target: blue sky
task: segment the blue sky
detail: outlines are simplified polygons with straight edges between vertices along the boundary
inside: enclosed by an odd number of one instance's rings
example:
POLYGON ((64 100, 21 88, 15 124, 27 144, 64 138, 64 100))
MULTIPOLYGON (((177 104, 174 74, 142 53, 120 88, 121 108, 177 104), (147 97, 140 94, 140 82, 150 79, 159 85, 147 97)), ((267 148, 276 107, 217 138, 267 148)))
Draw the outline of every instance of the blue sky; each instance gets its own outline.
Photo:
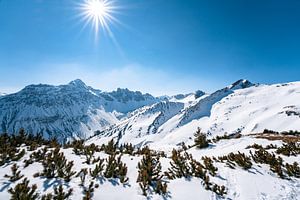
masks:
POLYGON ((199 89, 210 92, 225 86, 238 79, 245 78, 253 82, 268 83, 295 81, 299 80, 300 68, 300 1, 294 0, 287 1, 281 0, 183 0, 118 0, 114 3, 120 8, 115 16, 123 24, 111 24, 111 29, 116 39, 118 45, 106 34, 101 31, 97 40, 90 24, 83 28, 84 23, 78 16, 80 12, 77 7, 78 0, 0 0, 0 92, 14 92, 29 84, 36 83, 63 84, 77 78, 81 79, 89 85, 104 90, 112 90, 118 87, 152 93, 156 95, 182 93, 189 92, 199 89))

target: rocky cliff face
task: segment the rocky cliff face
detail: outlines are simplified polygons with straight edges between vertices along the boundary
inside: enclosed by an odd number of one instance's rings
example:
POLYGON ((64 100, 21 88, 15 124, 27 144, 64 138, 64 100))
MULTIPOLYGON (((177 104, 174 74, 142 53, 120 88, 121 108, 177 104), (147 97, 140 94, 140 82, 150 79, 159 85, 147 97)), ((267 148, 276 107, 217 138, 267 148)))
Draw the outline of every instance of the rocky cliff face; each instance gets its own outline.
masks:
POLYGON ((95 130, 98 130, 118 122, 118 116, 136 109, 143 106, 153 104, 159 100, 148 94, 143 94, 139 92, 133 92, 126 89, 119 89, 113 92, 104 92, 85 85, 81 80, 75 80, 66 85, 55 86, 42 84, 36 85, 30 85, 26 87, 18 93, 6 95, 0 98, 0 132, 16 133, 21 127, 30 132, 35 133, 42 132, 45 138, 52 137, 56 137, 63 141, 69 138, 85 138, 93 134, 95 130))

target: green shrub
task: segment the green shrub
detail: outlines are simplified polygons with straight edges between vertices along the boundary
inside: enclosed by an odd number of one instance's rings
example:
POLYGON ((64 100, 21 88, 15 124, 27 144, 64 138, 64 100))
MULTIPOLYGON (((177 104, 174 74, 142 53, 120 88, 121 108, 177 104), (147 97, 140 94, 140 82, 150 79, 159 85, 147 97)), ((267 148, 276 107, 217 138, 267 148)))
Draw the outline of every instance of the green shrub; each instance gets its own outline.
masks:
POLYGON ((12 168, 11 166, 12 175, 5 175, 5 178, 10 178, 8 179, 12 182, 14 182, 24 177, 24 175, 21 175, 21 171, 18 170, 18 168, 17 164, 13 164, 12 168))
POLYGON ((201 129, 198 128, 198 129, 195 135, 193 136, 195 136, 194 143, 195 141, 195 146, 200 149, 203 148, 205 148, 209 146, 209 143, 206 137, 206 134, 201 132, 201 129))
POLYGON ((29 186, 29 179, 28 181, 26 177, 22 182, 17 184, 14 188, 10 188, 8 191, 11 195, 11 200, 34 200, 38 199, 39 195, 36 191, 37 190, 37 186, 35 185, 29 186))
POLYGON ((141 189, 142 189, 143 195, 147 196, 147 191, 151 189, 152 188, 154 192, 160 194, 165 195, 167 192, 167 186, 166 182, 163 182, 162 179, 163 175, 161 169, 161 164, 158 156, 153 156, 150 151, 150 149, 148 149, 148 150, 144 155, 142 159, 138 164, 138 175, 137 182, 138 182, 141 189))

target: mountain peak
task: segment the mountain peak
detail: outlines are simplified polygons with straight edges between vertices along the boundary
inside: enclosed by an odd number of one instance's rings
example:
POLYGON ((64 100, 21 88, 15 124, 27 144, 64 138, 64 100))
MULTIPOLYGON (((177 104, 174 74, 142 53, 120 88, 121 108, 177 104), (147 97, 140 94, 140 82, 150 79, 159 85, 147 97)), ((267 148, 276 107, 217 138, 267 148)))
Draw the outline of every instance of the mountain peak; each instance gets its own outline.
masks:
POLYGON ((72 81, 68 84, 70 85, 79 86, 87 87, 85 83, 80 79, 76 79, 72 81))
POLYGON ((194 92, 196 93, 194 95, 196 99, 204 95, 205 95, 205 91, 204 93, 202 90, 198 90, 194 92))
POLYGON ((249 81, 245 79, 241 79, 233 83, 229 86, 228 87, 228 88, 233 90, 246 88, 256 85, 254 84, 249 81))

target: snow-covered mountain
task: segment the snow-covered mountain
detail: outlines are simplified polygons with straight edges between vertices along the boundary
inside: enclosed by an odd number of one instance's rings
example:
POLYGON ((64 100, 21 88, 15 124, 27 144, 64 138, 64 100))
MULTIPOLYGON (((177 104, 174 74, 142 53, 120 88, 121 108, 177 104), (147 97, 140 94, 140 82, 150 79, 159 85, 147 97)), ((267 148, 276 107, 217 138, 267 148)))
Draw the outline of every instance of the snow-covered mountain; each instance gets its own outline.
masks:
MULTIPOLYGON (((21 127, 33 131, 42 131, 46 137, 53 135, 58 136, 62 139, 77 137, 81 138, 91 136, 98 128, 97 134, 85 141, 84 145, 95 144, 90 146, 70 145, 60 149, 44 148, 44 144, 36 149, 34 144, 25 139, 29 145, 17 145, 11 156, 5 152, 19 142, 16 136, 14 141, 5 136, 0 139, 4 141, 1 147, 3 154, 1 159, 0 176, 0 199, 12 198, 11 192, 20 188, 20 183, 27 179, 39 195, 54 194, 60 184, 67 191, 72 191, 70 199, 78 200, 89 194, 95 199, 131 199, 135 200, 196 199, 200 198, 213 200, 222 199, 262 199, 273 200, 281 199, 298 200, 300 196, 299 161, 299 132, 281 134, 269 132, 261 133, 264 129, 277 131, 300 130, 300 82, 282 84, 264 85, 253 84, 246 80, 240 80, 224 88, 210 94, 199 91, 194 93, 156 98, 148 94, 121 89, 113 92, 103 92, 87 86, 78 79, 68 84, 59 86, 41 85, 29 85, 18 93, 6 95, 0 98, 0 109, 1 129, 11 133, 21 127), (157 159, 153 162, 145 162, 145 152, 129 148, 128 151, 115 148, 115 155, 110 152, 111 145, 100 149, 101 144, 108 143, 113 137, 119 144, 132 143, 137 147, 148 145, 152 149, 161 151, 149 157, 157 159), (159 193, 154 187, 159 184, 153 184, 146 189, 148 197, 143 196, 144 187, 137 177, 151 177, 146 174, 153 172, 149 163, 155 164, 162 181, 167 185, 167 194, 159 193), (61 154, 69 163, 73 173, 69 173, 64 177, 54 170, 54 178, 43 176, 44 171, 56 166, 54 160, 62 159, 61 154), (199 126, 211 138, 207 147, 201 148, 195 147, 194 134, 199 126), (216 135, 240 133, 238 137, 230 137, 217 140, 216 135), (126 177, 122 183, 120 175, 112 176, 104 171, 108 170, 115 173, 122 173, 122 177, 126 177), (182 168, 187 177, 179 174, 182 168), (167 176, 172 171, 179 175, 167 176), (13 154, 24 151, 20 157, 13 154), (177 154, 172 153, 173 148, 177 150, 177 154), (181 148, 184 141, 186 148, 181 148), (148 164, 143 168, 141 163, 148 164)), ((61 161, 56 165, 61 167, 61 161)))
POLYGON ((4 96, 5 95, 7 94, 5 93, 0 92, 0 97, 4 96))
POLYGON ((279 131, 296 130, 300 130, 300 103, 298 100, 300 97, 300 82, 296 82, 284 84, 264 85, 256 85, 246 80, 240 80, 228 86, 211 94, 204 94, 191 102, 186 107, 183 102, 174 101, 176 102, 167 101, 141 108, 105 131, 98 132, 98 136, 90 139, 90 141, 102 143, 113 137, 117 139, 122 143, 130 142, 139 145, 149 144, 151 147, 159 149, 173 148, 177 145, 183 142, 188 144, 193 142, 193 135, 199 126, 204 131, 214 136, 219 135, 230 134, 238 132, 244 134, 260 132, 265 129, 269 129, 279 131), (158 120, 161 116, 164 116, 162 120, 158 120))
POLYGON ((29 85, 17 93, 3 96, 0 100, 0 132, 16 133, 21 128, 33 133, 42 132, 46 138, 55 136, 61 140, 69 138, 85 138, 92 135, 95 130, 99 130, 106 126, 114 124, 119 121, 119 117, 129 112, 146 105, 151 105, 159 100, 149 94, 143 94, 140 92, 134 92, 127 89, 118 89, 112 92, 104 92, 85 85, 81 80, 75 80, 66 85, 55 86, 42 84, 36 85, 29 85))
POLYGON ((46 138, 55 136, 62 140, 66 139, 92 137, 96 131, 96 137, 90 139, 99 143, 106 142, 113 137, 122 143, 130 142, 137 145, 150 144, 159 148, 168 146, 171 148, 183 142, 188 143, 192 141, 193 135, 199 126, 204 131, 213 135, 229 134, 238 132, 245 133, 259 132, 266 128, 279 131, 292 130, 299 130, 300 104, 298 100, 300 96, 300 82, 296 82, 284 84, 264 85, 256 85, 246 80, 240 80, 211 94, 207 94, 199 90, 194 93, 160 97, 156 98, 149 94, 143 94, 139 92, 133 92, 126 89, 118 89, 112 92, 104 92, 85 85, 81 80, 75 80, 66 85, 54 86, 41 84, 37 85, 29 85, 18 93, 5 95, 0 98, 0 132, 15 133, 22 127, 32 133, 42 132, 46 138))

